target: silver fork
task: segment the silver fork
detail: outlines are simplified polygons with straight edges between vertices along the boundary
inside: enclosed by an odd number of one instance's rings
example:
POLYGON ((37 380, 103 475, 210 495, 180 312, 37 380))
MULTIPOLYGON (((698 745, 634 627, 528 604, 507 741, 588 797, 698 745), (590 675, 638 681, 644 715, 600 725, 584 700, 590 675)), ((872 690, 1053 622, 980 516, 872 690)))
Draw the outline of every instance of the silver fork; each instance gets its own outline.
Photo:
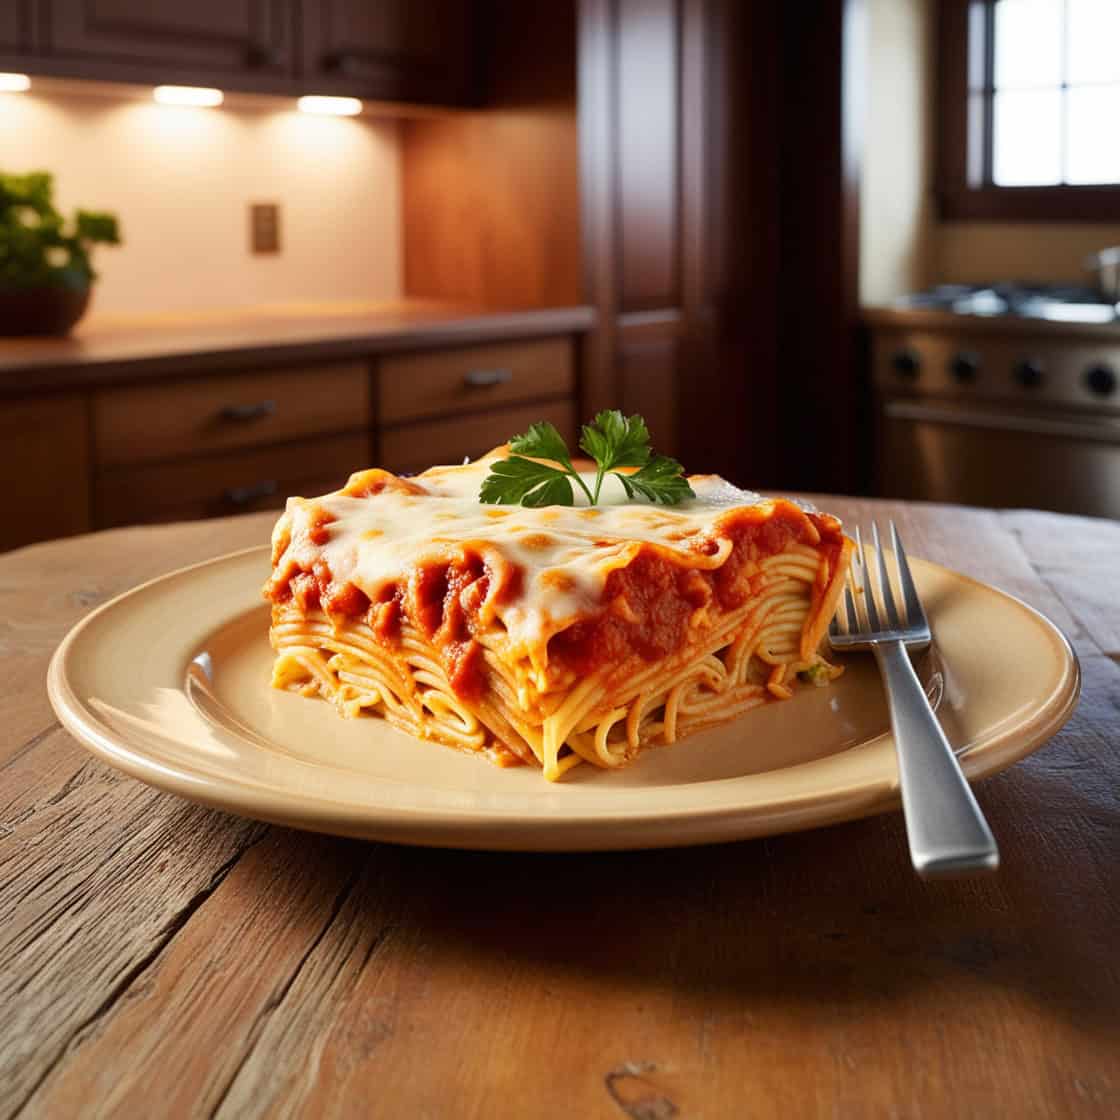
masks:
POLYGON ((999 862, 998 847, 913 669, 907 651, 926 649, 933 638, 911 575, 904 548, 892 520, 890 530, 904 615, 899 617, 876 522, 871 526, 880 605, 868 574, 861 530, 857 529, 855 550, 844 594, 844 603, 830 627, 830 643, 836 651, 871 651, 875 656, 884 682, 898 758, 902 802, 913 866, 921 877, 949 877, 997 869, 999 862))

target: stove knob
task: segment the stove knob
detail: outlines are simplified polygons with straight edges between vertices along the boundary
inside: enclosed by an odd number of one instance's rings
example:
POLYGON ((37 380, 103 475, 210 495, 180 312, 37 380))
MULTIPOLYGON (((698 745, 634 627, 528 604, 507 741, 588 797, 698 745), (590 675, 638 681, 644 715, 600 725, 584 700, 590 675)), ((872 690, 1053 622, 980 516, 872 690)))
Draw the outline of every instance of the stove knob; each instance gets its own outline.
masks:
POLYGON ((976 380, 980 370, 981 363, 979 355, 971 351, 960 351, 952 360, 950 364, 950 371, 957 382, 964 384, 970 384, 976 380))
POLYGON ((1117 380, 1116 375, 1112 368, 1106 365, 1098 364, 1088 368, 1085 373, 1085 382, 1088 389, 1095 395, 1104 397, 1113 394, 1117 387, 1117 380))
POLYGON ((912 381, 919 376, 921 365, 921 359, 917 352, 909 348, 897 351, 891 358, 891 365, 895 373, 900 379, 912 381))
POLYGON ((1019 385, 1028 389, 1034 389, 1041 385, 1044 378, 1044 372, 1040 364, 1034 360, 1024 359, 1016 364, 1013 371, 1014 378, 1019 385))

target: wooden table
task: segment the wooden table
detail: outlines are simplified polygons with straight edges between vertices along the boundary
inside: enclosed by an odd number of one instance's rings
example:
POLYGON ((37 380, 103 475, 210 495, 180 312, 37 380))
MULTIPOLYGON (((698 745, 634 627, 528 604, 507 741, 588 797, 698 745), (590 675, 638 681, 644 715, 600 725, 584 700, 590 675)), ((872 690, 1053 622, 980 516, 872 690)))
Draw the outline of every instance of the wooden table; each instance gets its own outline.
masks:
POLYGON ((1084 699, 1068 727, 1036 755, 979 787, 979 798, 1002 845, 1003 870, 987 880, 924 884, 910 872, 899 814, 796 835, 703 849, 604 855, 541 856, 412 850, 285 831, 198 807, 125 778, 90 757, 58 727, 43 682, 49 655, 68 627, 99 602, 167 569, 265 539, 271 517, 127 530, 36 546, 0 557, 0 1107, 2 1116, 632 1117, 1117 1117, 1120 1108, 1120 524, 1045 514, 829 500, 844 518, 888 513, 898 519, 912 551, 996 584, 1042 609, 1071 635, 1084 666, 1084 699))

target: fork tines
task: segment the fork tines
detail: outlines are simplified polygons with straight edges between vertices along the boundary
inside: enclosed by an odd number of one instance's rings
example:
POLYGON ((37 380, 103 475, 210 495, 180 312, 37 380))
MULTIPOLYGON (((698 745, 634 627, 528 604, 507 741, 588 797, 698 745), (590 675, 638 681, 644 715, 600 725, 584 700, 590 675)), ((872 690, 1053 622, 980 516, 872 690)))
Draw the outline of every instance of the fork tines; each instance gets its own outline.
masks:
POLYGON ((857 644, 872 641, 898 640, 909 643, 928 642, 930 637, 927 620, 913 581, 907 556, 896 527, 892 519, 889 530, 895 580, 901 594, 902 614, 899 610, 878 523, 871 524, 871 548, 875 555, 869 565, 862 529, 857 527, 855 533, 856 544, 845 585, 842 609, 838 610, 830 628, 833 645, 849 648, 857 644))

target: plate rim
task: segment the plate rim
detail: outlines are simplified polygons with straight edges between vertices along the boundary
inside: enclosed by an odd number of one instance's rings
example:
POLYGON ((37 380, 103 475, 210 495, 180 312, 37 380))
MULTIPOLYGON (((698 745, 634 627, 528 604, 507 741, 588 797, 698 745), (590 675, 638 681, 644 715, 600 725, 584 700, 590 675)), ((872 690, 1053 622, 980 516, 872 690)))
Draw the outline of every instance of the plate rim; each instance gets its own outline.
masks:
MULTIPOLYGON (((634 807, 577 815, 552 810, 544 819, 529 812, 347 803, 319 795, 297 795, 291 790, 226 775, 217 786, 213 775, 151 758, 105 724, 75 692, 66 674, 67 659, 88 628, 123 602, 164 583, 188 578, 202 570, 270 551, 263 542, 174 569, 130 587, 94 609, 72 626, 51 656, 47 674, 48 698, 64 729, 94 756, 143 783, 195 803, 282 826, 412 845, 470 850, 595 851, 680 847, 811 829, 888 811, 901 805, 897 778, 860 779, 844 785, 787 794, 772 804, 693 805, 650 813, 636 797, 634 807), (585 836, 614 826, 628 833, 607 840, 585 836), (527 829, 537 838, 529 843, 523 833, 527 829)), ((941 564, 918 558, 920 563, 987 594, 994 594, 1028 615, 1062 653, 1063 672, 1048 703, 1023 722, 1004 729, 958 756, 970 784, 1002 771, 1041 747, 1067 722, 1079 701, 1082 678, 1079 658, 1063 628, 1017 596, 941 564)), ((732 784, 758 774, 712 780, 732 784)), ((796 768, 780 767, 774 774, 796 768)))

